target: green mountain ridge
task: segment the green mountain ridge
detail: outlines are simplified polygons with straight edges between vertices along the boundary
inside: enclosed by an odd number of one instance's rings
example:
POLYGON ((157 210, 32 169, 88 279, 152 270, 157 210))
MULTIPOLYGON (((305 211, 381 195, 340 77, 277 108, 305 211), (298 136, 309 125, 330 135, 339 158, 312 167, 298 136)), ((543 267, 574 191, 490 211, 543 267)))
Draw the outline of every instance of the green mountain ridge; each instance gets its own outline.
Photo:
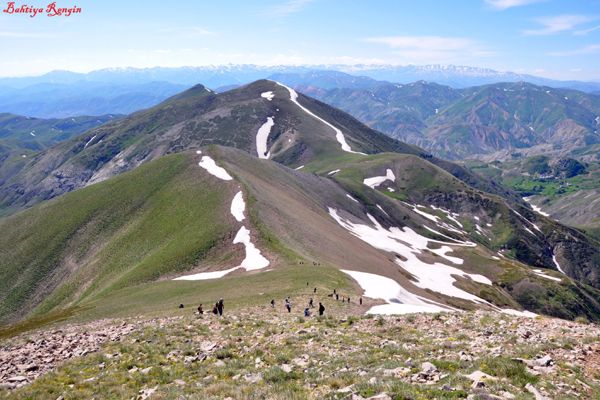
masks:
MULTIPOLYGON (((0 317, 4 322, 70 310, 99 317, 164 309, 164 300, 194 289, 222 285, 220 279, 190 283, 169 280, 182 275, 231 270, 246 258, 238 237, 243 225, 253 246, 269 261, 268 270, 238 268, 222 279, 238 288, 245 277, 259 283, 263 294, 274 293, 276 286, 264 288, 270 274, 285 280, 283 271, 303 265, 323 266, 322 274, 359 294, 357 284, 337 270, 361 271, 392 279, 420 302, 461 309, 522 309, 567 318, 599 319, 600 247, 595 239, 532 211, 515 193, 460 166, 436 158, 414 146, 401 143, 367 127, 341 111, 300 94, 295 102, 293 92, 276 82, 261 81, 218 95, 199 85, 155 107, 92 130, 39 154, 0 189, 5 206, 25 209, 0 220, 1 237, 0 317), (265 142, 271 159, 258 159, 257 132, 271 117, 275 121, 265 142), (446 271, 450 286, 443 279, 434 286, 420 274, 431 267, 446 271), (232 213, 234 194, 241 191, 246 206, 243 223, 232 213), (224 181, 207 172, 212 161, 232 178, 224 181), (153 293, 147 297, 136 297, 135 293, 153 293), (375 177, 379 184, 365 184, 375 177)), ((257 288, 243 286, 254 302, 257 288)))

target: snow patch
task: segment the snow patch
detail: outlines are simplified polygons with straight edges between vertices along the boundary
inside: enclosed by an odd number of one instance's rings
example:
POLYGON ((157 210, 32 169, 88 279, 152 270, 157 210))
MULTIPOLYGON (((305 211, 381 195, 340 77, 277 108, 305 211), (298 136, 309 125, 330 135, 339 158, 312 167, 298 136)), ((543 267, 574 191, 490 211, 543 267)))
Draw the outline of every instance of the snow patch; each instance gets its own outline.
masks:
POLYGON ((240 267, 235 267, 227 270, 208 272, 194 274, 181 276, 172 280, 181 280, 190 281, 205 280, 221 278, 231 272, 238 269, 240 267))
POLYGON ((341 171, 339 170, 341 169, 338 169, 331 171, 327 174, 329 175, 333 175, 341 171))
POLYGON ((533 269, 533 272, 538 276, 551 280, 559 282, 563 281, 559 278, 558 278, 548 275, 543 271, 540 269, 533 269))
POLYGON ((562 268, 561 267, 556 258, 556 254, 555 256, 554 252, 552 258, 553 262, 557 268, 558 271, 566 275, 566 274, 562 268))
POLYGON ((541 210, 541 208, 530 202, 531 198, 532 197, 524 197, 523 200, 530 204, 534 212, 538 212, 537 213, 546 217, 550 217, 550 214, 547 213, 541 210))
POLYGON ((504 314, 523 317, 534 318, 538 316, 539 315, 526 310, 524 311, 520 311, 512 309, 500 309, 500 312, 504 314))
POLYGON ((346 198, 347 197, 353 201, 357 203, 358 203, 360 202, 349 194, 346 194, 346 198))
POLYGON ((95 135, 85 143, 84 148, 84 149, 87 148, 90 143, 95 139, 97 135, 95 135))
POLYGON ((430 251, 455 264, 463 261, 457 257, 451 257, 446 254, 453 250, 448 246, 444 246, 439 249, 432 249, 428 248, 428 243, 439 243, 444 245, 460 246, 471 246, 471 244, 463 245, 455 243, 449 243, 430 239, 419 234, 408 227, 401 228, 393 227, 387 229, 383 228, 372 215, 366 214, 374 226, 351 222, 339 216, 337 209, 329 208, 329 213, 332 218, 352 234, 375 248, 402 256, 406 261, 396 260, 397 264, 414 276, 413 282, 418 287, 431 290, 446 295, 479 303, 489 304, 484 300, 455 286, 456 276, 461 276, 482 284, 491 285, 491 281, 483 275, 467 273, 457 268, 437 262, 430 264, 422 261, 416 256, 426 251, 430 251))
POLYGON ((304 168, 306 166, 302 165, 294 169, 296 170, 300 170, 304 168))
POLYGON ((203 168, 213 175, 220 179, 228 181, 233 179, 228 173, 225 169, 217 165, 213 159, 209 156, 203 156, 200 162, 199 161, 199 166, 203 168))
POLYGON ((381 211, 387 216, 389 217, 389 214, 378 204, 376 204, 376 207, 381 211))
POLYGON ((233 244, 244 244, 246 252, 245 258, 239 267, 243 268, 247 271, 255 270, 264 268, 268 266, 269 262, 261 253, 255 246, 251 241, 250 236, 250 232, 246 227, 242 226, 236 235, 233 241, 233 244))
POLYGON ((274 117, 268 117, 266 122, 259 127, 256 137, 256 145, 258 157, 262 159, 268 159, 270 156, 270 152, 267 151, 267 145, 268 137, 270 133, 271 129, 274 125, 274 117))
POLYGON ((245 208, 245 204, 242 191, 239 191, 234 197, 231 204, 231 213, 238 222, 242 222, 245 218, 244 214, 245 208))
POLYGON ((378 186, 384 182, 388 180, 395 182, 395 176, 392 170, 387 168, 385 176, 378 176, 370 178, 363 179, 363 183, 373 189, 378 186))
POLYGON ((336 139, 341 146, 342 150, 350 153, 367 155, 364 153, 353 151, 347 143, 343 134, 340 129, 337 128, 332 124, 313 113, 309 110, 300 104, 297 100, 298 96, 297 92, 289 87, 278 82, 275 82, 279 85, 285 88, 289 91, 290 95, 290 100, 303 110, 305 112, 316 119, 322 122, 334 130, 336 134, 336 139))
POLYGON ((269 101, 271 101, 274 97, 274 93, 272 91, 269 91, 261 93, 261 97, 267 99, 269 101))
POLYGON ((368 310, 366 314, 402 314, 424 312, 434 313, 444 311, 453 311, 450 309, 446 308, 439 304, 412 293, 406 290, 395 281, 387 277, 370 273, 346 270, 340 270, 355 280, 364 291, 364 296, 371 298, 384 300, 388 304, 375 306, 368 310))

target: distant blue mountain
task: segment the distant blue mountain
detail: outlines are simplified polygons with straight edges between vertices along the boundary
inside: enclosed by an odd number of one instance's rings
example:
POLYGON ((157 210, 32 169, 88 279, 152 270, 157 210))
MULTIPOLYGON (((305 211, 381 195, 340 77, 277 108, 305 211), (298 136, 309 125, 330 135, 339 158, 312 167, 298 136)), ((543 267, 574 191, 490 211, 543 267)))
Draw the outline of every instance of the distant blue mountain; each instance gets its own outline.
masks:
POLYGON ((84 74, 65 71, 54 71, 37 77, 0 78, 0 111, 42 118, 59 118, 80 115, 98 115, 110 113, 126 114, 155 105, 173 95, 199 83, 212 88, 228 89, 263 78, 269 78, 284 81, 295 86, 302 85, 326 89, 338 88, 373 89, 387 82, 404 84, 422 80, 441 84, 456 88, 463 88, 501 82, 518 82, 523 81, 555 88, 568 88, 588 92, 600 93, 600 82, 558 81, 527 75, 471 67, 438 65, 416 66, 327 65, 315 66, 282 66, 224 65, 218 66, 167 68, 160 67, 143 69, 131 68, 103 69, 84 74))

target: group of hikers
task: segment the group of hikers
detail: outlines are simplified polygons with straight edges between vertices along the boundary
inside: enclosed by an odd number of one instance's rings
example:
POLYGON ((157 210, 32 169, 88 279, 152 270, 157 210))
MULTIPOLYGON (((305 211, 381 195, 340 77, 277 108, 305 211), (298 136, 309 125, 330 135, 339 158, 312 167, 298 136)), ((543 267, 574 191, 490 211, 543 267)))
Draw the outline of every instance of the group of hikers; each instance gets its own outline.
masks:
MULTIPOLYGON (((308 305, 304 310, 304 315, 305 317, 309 317, 312 315, 311 308, 315 308, 313 299, 312 296, 309 300, 308 305)), ((284 305, 289 314, 290 312, 291 314, 292 305, 290 300, 289 297, 285 297, 284 305)), ((325 309, 324 305, 320 302, 319 303, 318 312, 319 316, 323 316, 325 309)), ((271 308, 275 308, 275 299, 272 299, 270 303, 271 304, 271 308)))
MULTIPOLYGON (((222 316, 224 312, 224 301, 221 297, 213 306, 212 313, 219 316, 222 316)), ((314 301, 310 296, 307 307, 304 310, 304 316, 309 318, 312 314, 311 309, 315 308, 314 301)), ((292 304, 288 296, 284 301, 284 306, 288 313, 291 313, 292 308, 292 304)), ((318 315, 323 316, 325 311, 325 307, 320 301, 318 304, 318 315)), ((329 294, 328 297, 336 297, 334 298, 339 301, 340 295, 335 288, 332 294, 329 294)), ((197 309, 198 315, 202 316, 204 313, 203 304, 200 304, 197 309)), ((351 303, 350 297, 341 296, 343 302, 351 303)), ((275 298, 270 301, 271 308, 275 309, 275 298)), ((317 294, 317 289, 316 286, 313 290, 313 294, 317 294)), ((359 299, 359 304, 362 305, 362 296, 359 299)), ((178 308, 184 308, 184 304, 180 304, 178 308)), ((307 287, 309 284, 307 281, 307 287)))
MULTIPOLYGON (((222 316, 224 312, 224 301, 221 297, 214 305, 212 311, 213 314, 217 315, 222 316)), ((197 310, 199 315, 203 315, 204 313, 203 305, 202 303, 198 306, 197 310)), ((180 308, 183 308, 183 305, 180 305, 180 308)))

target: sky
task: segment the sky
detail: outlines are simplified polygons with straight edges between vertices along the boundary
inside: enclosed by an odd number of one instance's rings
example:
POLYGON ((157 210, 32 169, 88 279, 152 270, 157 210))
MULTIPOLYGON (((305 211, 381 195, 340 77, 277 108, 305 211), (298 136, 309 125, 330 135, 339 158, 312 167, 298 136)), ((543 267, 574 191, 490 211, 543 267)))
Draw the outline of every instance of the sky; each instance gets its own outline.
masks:
MULTIPOLYGON (((321 0, 243 1, 173 0, 167 1, 143 0, 56 0, 57 7, 81 7, 81 14, 49 17, 46 13, 35 16, 5 13, 8 2, 0 0, 0 76, 38 75, 53 70, 84 72, 103 68, 132 67, 142 68, 158 66, 171 67, 229 64, 287 65, 344 64, 390 64, 399 65, 454 64, 531 74, 555 79, 600 80, 600 0, 321 0)), ((45 8, 52 0, 17 2, 15 8, 24 5, 45 8)))

